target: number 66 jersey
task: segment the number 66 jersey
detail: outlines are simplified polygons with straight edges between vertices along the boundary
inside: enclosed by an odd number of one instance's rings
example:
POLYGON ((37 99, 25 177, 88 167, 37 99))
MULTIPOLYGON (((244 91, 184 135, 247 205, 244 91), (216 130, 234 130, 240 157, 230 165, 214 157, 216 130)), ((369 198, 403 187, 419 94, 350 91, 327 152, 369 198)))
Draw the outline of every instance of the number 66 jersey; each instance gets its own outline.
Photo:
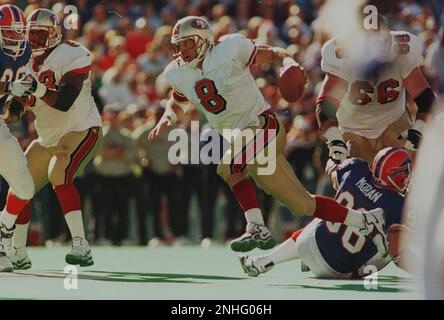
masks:
MULTIPOLYGON (((27 101, 36 117, 35 124, 38 135, 40 144, 45 147, 54 147, 64 135, 70 132, 82 131, 95 126, 101 126, 101 119, 91 92, 91 81, 89 77, 84 82, 79 95, 72 106, 68 111, 64 112, 54 109, 41 100, 31 97, 32 101, 27 101)), ((63 76, 69 72, 82 73, 90 73, 92 60, 91 53, 84 46, 72 41, 68 41, 58 45, 46 58, 41 66, 38 69, 34 64, 34 60, 31 59, 28 70, 36 79, 50 89, 57 89, 63 76)))
MULTIPOLYGON (((390 47, 385 56, 387 60, 379 72, 371 77, 364 77, 362 69, 366 56, 359 59, 352 58, 350 44, 339 38, 328 40, 322 49, 322 56, 321 67, 324 72, 332 74, 347 82, 347 91, 344 96, 337 111, 337 118, 341 132, 351 132, 370 139, 378 138, 389 125, 397 121, 406 110, 406 95, 403 80, 417 67, 423 63, 421 41, 414 35, 407 32, 390 31, 390 47)), ((371 45, 367 42, 362 45, 371 45)))

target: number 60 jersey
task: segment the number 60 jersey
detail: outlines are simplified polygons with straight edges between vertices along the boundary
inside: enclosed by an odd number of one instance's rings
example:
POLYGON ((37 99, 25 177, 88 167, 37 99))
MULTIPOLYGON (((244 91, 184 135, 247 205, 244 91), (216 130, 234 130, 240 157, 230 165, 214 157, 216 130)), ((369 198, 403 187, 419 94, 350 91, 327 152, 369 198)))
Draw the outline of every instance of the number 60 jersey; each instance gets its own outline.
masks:
POLYGON ((173 94, 175 99, 179 101, 188 101, 204 113, 212 127, 222 134, 222 129, 243 129, 250 126, 259 125, 258 115, 270 107, 265 100, 248 68, 254 61, 257 49, 253 42, 239 34, 232 34, 222 37, 220 42, 210 48, 203 62, 202 69, 191 67, 187 64, 179 65, 178 61, 172 61, 166 68, 164 72, 165 78, 174 90, 173 94))
MULTIPOLYGON (((423 63, 421 41, 414 35, 407 32, 390 31, 391 38, 390 57, 385 57, 391 59, 373 81, 364 79, 359 67, 351 61, 350 55, 347 53, 349 44, 338 38, 328 40, 322 49, 322 56, 321 67, 324 72, 332 74, 348 82, 348 86, 337 113, 339 127, 342 132, 352 132, 370 139, 378 138, 388 126, 398 120, 406 110, 405 88, 402 81, 417 67, 423 63)), ((364 62, 366 57, 362 57, 360 63, 364 62)))
MULTIPOLYGON (((68 111, 64 112, 54 109, 41 100, 35 98, 28 102, 36 117, 35 124, 41 145, 45 147, 51 147, 57 145, 61 137, 70 132, 82 131, 94 126, 101 126, 101 119, 91 92, 91 81, 89 76, 83 83, 82 89, 74 103, 68 111)), ((36 79, 50 89, 57 89, 63 76, 69 72, 82 73, 90 73, 92 60, 91 54, 87 48, 73 41, 68 41, 58 45, 45 59, 42 65, 37 69, 33 64, 33 59, 29 62, 28 70, 36 79)))

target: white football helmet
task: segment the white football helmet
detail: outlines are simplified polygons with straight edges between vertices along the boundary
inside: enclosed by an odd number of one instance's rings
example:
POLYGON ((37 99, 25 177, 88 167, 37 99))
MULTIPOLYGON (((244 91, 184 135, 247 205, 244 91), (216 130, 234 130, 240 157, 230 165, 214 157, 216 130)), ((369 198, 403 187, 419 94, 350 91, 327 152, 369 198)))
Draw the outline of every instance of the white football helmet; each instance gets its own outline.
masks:
POLYGON ((59 19, 56 14, 47 9, 41 8, 35 10, 28 16, 27 23, 28 34, 33 56, 38 56, 42 55, 52 48, 58 45, 61 41, 62 37, 61 24, 59 19))
POLYGON ((214 41, 213 33, 208 22, 204 18, 195 16, 189 16, 179 20, 174 26, 171 39, 171 43, 176 46, 176 53, 175 58, 179 58, 193 67, 196 67, 198 63, 204 59, 210 47, 213 45, 214 41), (196 48, 197 52, 197 56, 191 61, 187 61, 177 47, 178 43, 188 39, 194 40, 195 46, 189 49, 193 49, 196 48))

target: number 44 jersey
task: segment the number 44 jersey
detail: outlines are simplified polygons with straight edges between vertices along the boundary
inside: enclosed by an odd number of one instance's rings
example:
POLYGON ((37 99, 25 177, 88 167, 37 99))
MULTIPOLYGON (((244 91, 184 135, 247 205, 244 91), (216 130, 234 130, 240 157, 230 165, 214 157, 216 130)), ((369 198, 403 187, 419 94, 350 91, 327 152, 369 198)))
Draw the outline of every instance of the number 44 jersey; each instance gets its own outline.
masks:
POLYGON ((223 129, 243 129, 247 127, 259 125, 258 115, 269 108, 253 77, 250 72, 249 67, 254 61, 257 52, 257 48, 253 41, 246 38, 239 34, 230 34, 221 38, 219 42, 210 48, 203 62, 202 68, 193 68, 186 64, 182 64, 178 61, 172 61, 166 68, 164 73, 166 81, 172 86, 175 99, 183 102, 188 101, 200 110, 204 112, 211 126, 221 133, 223 129))
MULTIPOLYGON (((101 119, 91 92, 91 81, 89 76, 84 82, 79 95, 69 110, 65 112, 54 109, 41 100, 32 97, 28 102, 36 116, 35 124, 41 145, 45 147, 50 147, 55 146, 64 135, 70 132, 82 131, 94 126, 101 126, 101 119)), ((91 54, 87 48, 73 41, 68 41, 58 45, 46 58, 41 66, 35 66, 32 58, 27 69, 36 79, 50 89, 57 89, 63 76, 68 73, 75 73, 84 74, 90 72, 92 60, 91 54)))
POLYGON ((407 32, 390 31, 391 39, 390 48, 387 52, 387 62, 381 65, 381 71, 372 76, 364 76, 363 66, 371 67, 372 60, 367 62, 365 56, 359 59, 352 58, 352 45, 339 38, 332 39, 325 43, 322 50, 322 56, 321 67, 324 72, 332 74, 347 81, 348 86, 337 113, 339 127, 342 132, 352 132, 370 139, 378 138, 388 126, 400 118, 406 109, 406 96, 403 81, 414 69, 423 63, 421 41, 414 35, 407 32))
MULTIPOLYGON (((370 169, 366 161, 357 158, 351 158, 341 163, 336 171, 339 185, 336 195, 336 201, 344 205, 355 209, 368 211, 377 208, 383 208, 386 218, 386 227, 401 223, 401 219, 404 201, 404 196, 394 191, 380 187, 375 183, 370 169)), ((371 240, 360 234, 357 228, 352 227, 339 223, 333 223, 320 220, 317 219, 311 223, 318 223, 315 235, 317 244, 320 252, 327 263, 336 271, 340 273, 355 273, 371 259, 374 266, 379 270, 383 268, 391 259, 390 257, 383 258, 378 254, 377 249, 371 240)))

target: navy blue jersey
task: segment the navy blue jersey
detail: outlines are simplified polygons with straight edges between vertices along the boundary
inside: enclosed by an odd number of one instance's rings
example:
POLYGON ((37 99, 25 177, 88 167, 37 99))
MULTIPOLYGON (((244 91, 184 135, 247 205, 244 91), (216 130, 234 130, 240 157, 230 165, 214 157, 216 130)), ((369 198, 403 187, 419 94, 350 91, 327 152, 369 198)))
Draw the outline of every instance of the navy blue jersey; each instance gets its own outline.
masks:
MULTIPOLYGON (((404 201, 404 196, 394 191, 384 188, 379 187, 375 182, 368 164, 363 160, 357 158, 353 158, 345 161, 338 166, 337 175, 339 186, 336 195, 336 200, 344 206, 358 210, 361 209, 368 211, 377 208, 381 208, 385 211, 387 228, 393 224, 401 223, 401 218, 404 201)), ((342 273, 349 273, 357 270, 361 267, 371 258, 377 253, 377 249, 373 242, 360 234, 356 228, 350 227, 340 223, 334 223, 323 221, 318 224, 316 232, 316 240, 321 253, 327 263, 335 270, 342 273)))
MULTIPOLYGON (((26 71, 26 66, 31 57, 31 50, 29 44, 27 44, 26 49, 22 55, 14 59, 14 58, 5 54, 0 48, 0 82, 11 82, 21 78, 25 75, 26 71)), ((8 96, 6 94, 0 98, 0 113, 3 109, 4 104, 7 100, 8 96)))

